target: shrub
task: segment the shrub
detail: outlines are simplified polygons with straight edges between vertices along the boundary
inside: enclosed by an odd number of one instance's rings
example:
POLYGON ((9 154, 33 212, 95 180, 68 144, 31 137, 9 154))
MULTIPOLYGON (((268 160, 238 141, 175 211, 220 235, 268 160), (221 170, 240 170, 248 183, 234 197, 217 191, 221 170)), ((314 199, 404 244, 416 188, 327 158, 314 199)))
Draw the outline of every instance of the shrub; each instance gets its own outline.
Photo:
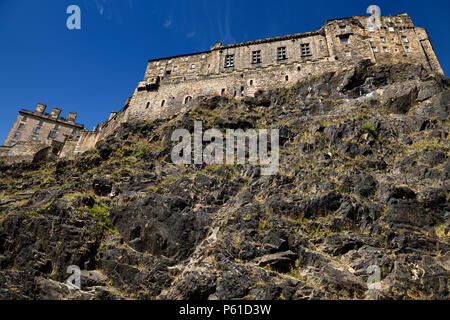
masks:
POLYGON ((374 136, 378 135, 377 134, 377 133, 372 124, 369 123, 365 123, 362 128, 364 133, 370 134, 374 136))

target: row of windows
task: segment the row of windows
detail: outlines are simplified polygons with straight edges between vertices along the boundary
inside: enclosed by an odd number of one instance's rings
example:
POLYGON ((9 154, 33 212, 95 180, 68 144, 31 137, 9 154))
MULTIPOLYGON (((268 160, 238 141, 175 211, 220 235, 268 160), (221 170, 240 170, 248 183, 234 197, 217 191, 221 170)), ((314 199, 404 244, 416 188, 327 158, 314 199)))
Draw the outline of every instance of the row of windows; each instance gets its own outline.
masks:
MULTIPOLYGON (((288 59, 287 51, 287 47, 278 47, 277 50, 277 60, 280 61, 288 59)), ((257 50, 252 52, 251 60, 252 64, 258 64, 262 62, 262 57, 261 50, 257 50)), ((300 45, 301 52, 301 56, 305 57, 307 56, 311 56, 312 54, 311 50, 310 45, 309 43, 305 43, 300 45)), ((235 54, 225 55, 225 68, 230 68, 235 66, 235 54)))
MULTIPOLYGON (((403 43, 409 43, 409 40, 407 36, 402 36, 401 39, 403 43)), ((385 43, 387 42, 386 37, 381 36, 380 38, 380 42, 385 43)), ((375 38, 371 37, 370 36, 369 41, 373 42, 375 38)), ((395 42, 395 40, 396 39, 392 38, 392 42, 395 42)))
MULTIPOLYGON (((184 104, 187 104, 192 101, 193 98, 190 96, 186 96, 184 100, 184 104)), ((240 88, 240 92, 241 96, 243 96, 245 92, 245 88, 243 86, 240 88)), ((161 107, 164 107, 166 104, 166 100, 162 100, 161 103, 161 107)), ((226 94, 226 89, 222 89, 221 92, 222 96, 226 94)), ((249 85, 252 86, 254 85, 254 81, 253 80, 249 80, 249 85)), ((150 102, 147 102, 145 107, 147 110, 150 106, 150 102)), ((289 81, 289 76, 287 75, 285 75, 285 81, 289 81)), ((234 91, 233 97, 237 95, 237 91, 234 91)), ((299 71, 301 70, 299 66, 297 70, 299 71)))
MULTIPOLYGON (((382 49, 384 53, 386 53, 390 52, 389 48, 385 46, 383 46, 382 49)), ((405 52, 411 52, 411 48, 409 46, 405 46, 404 48, 405 52)), ((374 46, 372 48, 373 52, 377 53, 379 52, 378 47, 374 46)), ((397 48, 396 51, 398 51, 397 48)))

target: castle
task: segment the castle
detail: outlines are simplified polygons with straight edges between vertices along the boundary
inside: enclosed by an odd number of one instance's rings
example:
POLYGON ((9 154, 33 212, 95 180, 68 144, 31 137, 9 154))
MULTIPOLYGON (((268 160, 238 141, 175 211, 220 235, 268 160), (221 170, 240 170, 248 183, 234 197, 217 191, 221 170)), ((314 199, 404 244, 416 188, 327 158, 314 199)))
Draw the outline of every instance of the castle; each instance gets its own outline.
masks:
MULTIPOLYGON (((363 60, 369 60, 375 64, 409 63, 423 66, 429 73, 444 74, 435 54, 426 30, 415 26, 406 13, 395 16, 381 17, 381 25, 375 27, 369 23, 367 16, 356 16, 347 18, 328 20, 318 31, 283 36, 227 45, 218 42, 207 51, 152 60, 148 61, 144 78, 119 112, 112 112, 109 119, 95 127, 92 132, 85 129, 75 132, 83 126, 75 124, 71 115, 66 122, 54 117, 57 112, 52 112, 50 124, 59 123, 64 130, 60 136, 65 136, 62 146, 52 147, 52 152, 61 156, 65 156, 86 151, 94 147, 97 142, 113 132, 121 123, 154 119, 173 114, 189 106, 196 97, 210 95, 229 95, 237 98, 254 95, 258 91, 289 86, 306 77, 349 68, 363 60)), ((33 136, 28 130, 19 141, 16 136, 21 122, 19 118, 27 114, 34 118, 38 116, 40 104, 33 114, 22 110, 0 152, 0 158, 8 161, 27 158, 31 160, 37 154, 31 154, 24 146, 30 144, 23 139, 33 140, 33 136), (18 154, 27 155, 18 158, 18 154)), ((40 142, 48 146, 57 141, 57 136, 47 136, 45 132, 40 142)), ((42 131, 48 131, 53 129, 44 127, 42 131)))

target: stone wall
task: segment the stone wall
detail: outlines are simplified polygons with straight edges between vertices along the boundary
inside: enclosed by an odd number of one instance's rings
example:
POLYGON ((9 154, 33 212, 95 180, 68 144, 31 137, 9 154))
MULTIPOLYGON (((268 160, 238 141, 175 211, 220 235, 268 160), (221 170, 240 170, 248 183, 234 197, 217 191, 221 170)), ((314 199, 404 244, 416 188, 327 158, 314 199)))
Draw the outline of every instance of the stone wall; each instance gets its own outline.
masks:
POLYGON ((6 163, 12 163, 19 162, 23 161, 30 162, 34 160, 36 154, 40 151, 47 149, 51 149, 50 145, 39 142, 19 142, 13 146, 0 146, 0 159, 6 163))

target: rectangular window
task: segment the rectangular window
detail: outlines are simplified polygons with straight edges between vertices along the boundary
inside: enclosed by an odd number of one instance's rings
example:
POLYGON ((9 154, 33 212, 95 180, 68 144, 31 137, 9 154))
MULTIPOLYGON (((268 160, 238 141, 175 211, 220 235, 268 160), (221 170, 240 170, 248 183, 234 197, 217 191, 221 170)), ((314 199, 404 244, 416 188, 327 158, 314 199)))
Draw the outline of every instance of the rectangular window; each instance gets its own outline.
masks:
POLYGON ((346 52, 345 55, 347 57, 351 57, 351 52, 346 52))
POLYGON ((174 66, 173 68, 173 72, 176 72, 177 70, 177 66, 174 66))
POLYGON ((194 64, 191 65, 191 70, 194 70, 196 67, 196 65, 194 64))
POLYGON ((378 48, 377 47, 373 47, 372 49, 374 53, 378 53, 378 48))
POLYGON ((407 52, 411 52, 411 48, 409 46, 405 46, 405 51, 407 52))
POLYGON ((31 139, 32 141, 36 141, 37 139, 37 137, 36 136, 32 136, 31 139))
POLYGON ((59 124, 55 124, 54 129, 57 130, 59 129, 59 124))
POLYGON ((404 43, 408 43, 409 41, 407 37, 408 36, 402 36, 402 40, 404 43))
POLYGON ((347 29, 345 25, 341 26, 340 25, 340 29, 341 33, 343 33, 347 31, 347 29))
POLYGON ((19 138, 20 134, 20 132, 16 132, 14 135, 14 139, 15 139, 19 138))
POLYGON ((388 47, 383 47, 383 52, 388 53, 386 52, 390 52, 389 51, 388 47))
POLYGON ((54 139, 56 136, 56 132, 55 131, 51 131, 49 135, 49 138, 54 139))
POLYGON ((35 134, 39 134, 39 133, 41 129, 40 127, 37 127, 34 131, 35 134))
POLYGON ((372 42, 374 41, 374 38, 373 37, 369 37, 369 41, 372 42))
POLYGON ((340 39, 341 45, 348 45, 349 43, 349 37, 341 37, 340 39))
POLYGON ((72 133, 73 135, 77 134, 77 129, 75 129, 77 128, 73 129, 72 133))
POLYGON ((21 123, 21 125, 20 123, 18 129, 23 129, 24 128, 24 124, 21 123))
POLYGON ((39 126, 41 126, 45 123, 43 122, 45 121, 41 120, 40 119, 39 126))
POLYGON ((388 28, 389 32, 394 32, 395 31, 394 27, 390 27, 388 28))
POLYGON ((227 68, 234 67, 234 55, 226 55, 225 60, 225 67, 227 68))
POLYGON ((386 42, 386 38, 384 37, 380 37, 380 41, 384 43, 386 42))
POLYGON ((259 50, 257 51, 253 51, 252 54, 252 63, 255 64, 261 63, 261 51, 259 50))
POLYGON ((277 48, 277 59, 280 60, 286 60, 287 58, 287 54, 286 47, 281 47, 277 48))
POLYGON ((368 28, 369 32, 374 32, 375 31, 373 26, 369 26, 368 28))
POLYGON ((22 121, 25 122, 27 121, 28 117, 27 116, 23 116, 22 121))
POLYGON ((301 44, 301 55, 304 56, 311 56, 310 44, 308 43, 304 44, 301 44))
POLYGON ((386 22, 391 22, 391 18, 390 17, 386 17, 386 22))

